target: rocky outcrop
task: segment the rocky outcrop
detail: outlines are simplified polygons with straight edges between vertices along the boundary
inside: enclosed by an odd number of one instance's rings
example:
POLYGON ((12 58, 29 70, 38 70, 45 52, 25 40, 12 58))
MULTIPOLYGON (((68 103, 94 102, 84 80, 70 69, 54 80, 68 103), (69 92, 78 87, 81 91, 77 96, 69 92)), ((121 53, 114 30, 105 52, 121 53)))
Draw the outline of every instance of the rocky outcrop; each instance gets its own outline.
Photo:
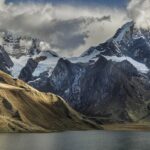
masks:
POLYGON ((13 65, 13 63, 9 56, 2 46, 0 46, 0 70, 4 71, 5 72, 10 74, 10 70, 13 65))
POLYGON ((35 59, 30 58, 27 63, 25 67, 21 70, 19 77, 19 79, 23 80, 23 81, 27 82, 31 80, 32 80, 33 76, 32 75, 38 64, 38 61, 34 60, 35 59))

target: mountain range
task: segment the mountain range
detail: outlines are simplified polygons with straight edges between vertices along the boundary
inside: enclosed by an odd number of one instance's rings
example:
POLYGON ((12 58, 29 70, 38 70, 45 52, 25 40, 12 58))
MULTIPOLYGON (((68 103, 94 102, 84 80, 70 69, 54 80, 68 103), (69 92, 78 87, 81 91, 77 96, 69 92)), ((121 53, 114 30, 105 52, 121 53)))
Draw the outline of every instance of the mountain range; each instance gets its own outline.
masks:
POLYGON ((39 91, 47 93, 50 92, 60 96, 75 110, 85 115, 90 119, 101 124, 135 122, 150 122, 150 42, 150 30, 136 28, 134 22, 128 22, 119 29, 118 30, 115 35, 105 42, 90 48, 79 57, 63 58, 50 49, 49 43, 28 37, 15 35, 7 31, 0 31, 0 70, 1 70, 13 76, 14 80, 18 79, 22 80, 39 91))

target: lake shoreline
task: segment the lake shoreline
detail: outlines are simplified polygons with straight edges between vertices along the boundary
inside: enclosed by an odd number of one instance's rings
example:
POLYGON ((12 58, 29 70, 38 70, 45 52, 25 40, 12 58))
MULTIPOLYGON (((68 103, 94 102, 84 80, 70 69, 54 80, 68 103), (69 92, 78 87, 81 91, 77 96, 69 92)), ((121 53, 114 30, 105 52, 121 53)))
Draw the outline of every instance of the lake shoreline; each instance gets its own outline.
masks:
POLYGON ((131 124, 112 124, 102 125, 102 127, 103 127, 105 131, 150 131, 150 124, 146 123, 144 124, 140 123, 142 124, 138 123, 138 124, 133 123, 129 123, 131 124))

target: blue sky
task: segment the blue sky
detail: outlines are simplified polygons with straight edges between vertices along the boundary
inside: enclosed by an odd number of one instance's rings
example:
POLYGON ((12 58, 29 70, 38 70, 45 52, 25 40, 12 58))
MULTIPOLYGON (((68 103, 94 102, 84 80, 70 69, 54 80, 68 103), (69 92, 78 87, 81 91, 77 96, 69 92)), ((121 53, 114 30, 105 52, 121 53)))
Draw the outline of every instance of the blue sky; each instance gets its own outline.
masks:
MULTIPOLYGON (((90 5, 103 5, 117 7, 125 7, 128 0, 26 0, 30 2, 30 1, 33 2, 39 2, 43 3, 50 2, 54 4, 59 4, 61 3, 66 4, 70 4, 83 5, 87 5, 85 6, 90 5)), ((19 2, 26 2, 23 0, 6 0, 6 2, 16 2, 14 3, 19 2)))

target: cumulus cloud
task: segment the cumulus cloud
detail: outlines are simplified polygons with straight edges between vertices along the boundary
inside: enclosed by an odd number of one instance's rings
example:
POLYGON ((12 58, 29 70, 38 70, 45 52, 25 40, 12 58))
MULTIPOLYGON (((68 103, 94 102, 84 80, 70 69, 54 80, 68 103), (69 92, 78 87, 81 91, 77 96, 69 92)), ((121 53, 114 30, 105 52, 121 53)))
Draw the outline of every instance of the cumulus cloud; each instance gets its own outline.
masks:
POLYGON ((112 36, 119 27, 127 20, 126 13, 122 10, 113 9, 104 7, 84 7, 65 5, 60 5, 54 6, 50 4, 35 3, 37 4, 32 3, 6 4, 4 0, 0 0, 0 29, 4 29, 20 34, 26 34, 38 38, 47 42, 50 44, 50 48, 58 52, 62 55, 79 55, 91 46, 93 46, 103 42, 112 36))
POLYGON ((127 8, 129 17, 133 20, 138 28, 143 28, 147 29, 150 28, 150 0, 131 0, 129 3, 128 7, 127 8))
POLYGON ((83 30, 88 27, 89 25, 97 22, 110 21, 110 16, 105 16, 101 18, 85 17, 87 18, 80 18, 65 20, 55 20, 51 21, 51 25, 47 27, 47 34, 48 32, 50 36, 51 46, 56 48, 69 50, 70 49, 77 49, 80 45, 84 45, 86 41, 86 40, 89 36, 89 32, 87 30, 83 30))

